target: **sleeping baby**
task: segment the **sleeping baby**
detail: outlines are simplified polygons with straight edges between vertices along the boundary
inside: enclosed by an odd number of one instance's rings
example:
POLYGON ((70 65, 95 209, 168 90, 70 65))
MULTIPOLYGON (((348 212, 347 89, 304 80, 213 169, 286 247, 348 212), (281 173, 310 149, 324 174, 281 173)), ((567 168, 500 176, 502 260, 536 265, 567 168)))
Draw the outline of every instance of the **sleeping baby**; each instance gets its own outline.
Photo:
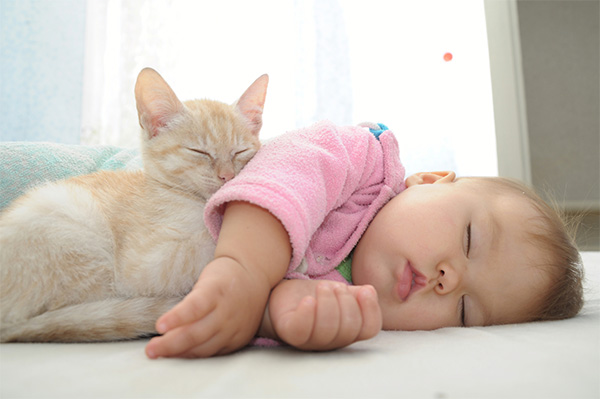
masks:
POLYGON ((451 326, 479 326, 570 318, 582 308, 582 270, 578 252, 560 216, 532 190, 513 180, 489 177, 457 178, 453 172, 424 172, 405 178, 396 138, 385 126, 341 127, 323 121, 311 127, 284 134, 263 147, 236 178, 226 184, 208 201, 204 219, 217 244, 214 258, 202 272, 192 291, 177 305, 157 320, 156 329, 162 336, 153 338, 146 347, 148 357, 202 357, 231 352, 248 344, 255 336, 278 340, 305 350, 330 350, 373 337, 380 330, 428 330, 451 326))

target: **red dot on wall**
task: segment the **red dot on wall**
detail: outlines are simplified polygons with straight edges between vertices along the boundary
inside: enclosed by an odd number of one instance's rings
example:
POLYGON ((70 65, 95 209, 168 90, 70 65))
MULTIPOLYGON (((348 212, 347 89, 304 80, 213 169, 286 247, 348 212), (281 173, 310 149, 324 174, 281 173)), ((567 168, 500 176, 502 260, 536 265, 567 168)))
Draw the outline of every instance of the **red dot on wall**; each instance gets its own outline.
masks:
POLYGON ((445 53, 443 57, 444 61, 448 62, 452 60, 453 58, 453 57, 452 53, 448 52, 446 53, 445 53))

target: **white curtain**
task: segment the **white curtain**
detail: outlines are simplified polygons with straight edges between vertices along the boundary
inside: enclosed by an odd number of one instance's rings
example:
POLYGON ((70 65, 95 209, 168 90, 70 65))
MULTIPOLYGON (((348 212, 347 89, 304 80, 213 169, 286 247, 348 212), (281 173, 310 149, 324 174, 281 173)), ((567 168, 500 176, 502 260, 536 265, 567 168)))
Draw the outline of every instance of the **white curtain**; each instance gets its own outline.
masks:
POLYGON ((264 115, 263 140, 325 118, 339 124, 356 124, 363 121, 382 122, 395 131, 401 146, 401 155, 409 173, 425 170, 451 169, 462 175, 497 175, 497 167, 485 17, 482 0, 447 1, 381 0, 219 0, 88 0, 82 143, 137 146, 139 130, 133 94, 136 75, 143 67, 150 66, 159 71, 181 99, 210 98, 232 103, 260 74, 269 73, 270 81, 264 115))

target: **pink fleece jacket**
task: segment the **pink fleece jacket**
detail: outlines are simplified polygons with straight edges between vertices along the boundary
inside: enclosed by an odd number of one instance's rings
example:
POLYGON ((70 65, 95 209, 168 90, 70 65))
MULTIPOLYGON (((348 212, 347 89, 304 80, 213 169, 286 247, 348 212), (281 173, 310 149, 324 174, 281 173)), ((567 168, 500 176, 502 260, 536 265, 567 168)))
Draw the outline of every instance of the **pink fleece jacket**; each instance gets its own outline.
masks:
POLYGON ((232 201, 247 201, 266 209, 279 219, 289 234, 292 248, 292 257, 286 278, 345 280, 335 269, 350 253, 378 211, 392 198, 405 189, 404 178, 404 168, 400 161, 397 141, 391 131, 386 131, 379 136, 379 140, 365 128, 336 126, 325 120, 310 127, 287 133, 264 145, 237 177, 226 184, 209 200, 205 210, 205 221, 215 240, 219 233, 226 203, 232 201))

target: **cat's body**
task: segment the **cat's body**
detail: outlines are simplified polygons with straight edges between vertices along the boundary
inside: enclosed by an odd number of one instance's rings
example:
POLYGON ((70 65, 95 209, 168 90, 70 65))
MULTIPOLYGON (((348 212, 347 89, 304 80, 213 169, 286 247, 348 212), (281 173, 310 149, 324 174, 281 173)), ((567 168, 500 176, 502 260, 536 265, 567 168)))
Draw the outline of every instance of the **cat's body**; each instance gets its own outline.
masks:
POLYGON ((268 79, 265 74, 259 78, 233 106, 209 100, 196 100, 182 104, 156 71, 146 69, 141 72, 136 85, 136 99, 143 129, 142 148, 144 171, 100 172, 40 186, 18 199, 0 216, 0 341, 95 341, 125 339, 154 334, 156 319, 182 299, 193 287, 203 268, 212 258, 216 246, 202 222, 205 202, 221 185, 236 175, 260 147, 258 135, 268 79))

